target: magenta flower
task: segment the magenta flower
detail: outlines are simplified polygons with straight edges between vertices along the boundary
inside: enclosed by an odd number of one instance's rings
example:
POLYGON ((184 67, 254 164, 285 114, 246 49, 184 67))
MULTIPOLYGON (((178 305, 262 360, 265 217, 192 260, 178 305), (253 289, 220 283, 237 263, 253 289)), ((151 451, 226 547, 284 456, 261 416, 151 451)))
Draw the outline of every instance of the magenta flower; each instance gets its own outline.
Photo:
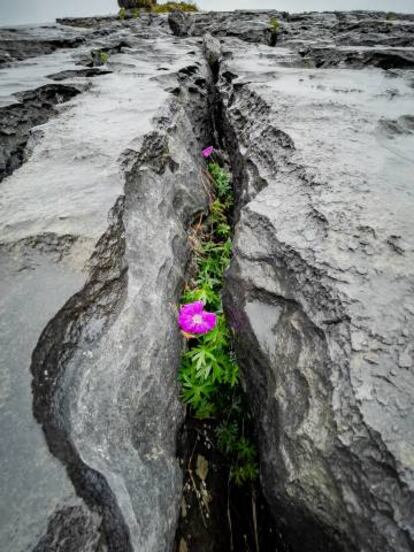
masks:
POLYGON ((217 318, 214 313, 210 313, 204 310, 204 303, 201 301, 197 301, 185 305, 180 308, 178 320, 179 325, 185 334, 205 334, 211 331, 217 325, 217 318))
POLYGON ((202 156, 207 159, 211 156, 214 152, 215 151, 213 146, 210 146, 202 150, 202 156))

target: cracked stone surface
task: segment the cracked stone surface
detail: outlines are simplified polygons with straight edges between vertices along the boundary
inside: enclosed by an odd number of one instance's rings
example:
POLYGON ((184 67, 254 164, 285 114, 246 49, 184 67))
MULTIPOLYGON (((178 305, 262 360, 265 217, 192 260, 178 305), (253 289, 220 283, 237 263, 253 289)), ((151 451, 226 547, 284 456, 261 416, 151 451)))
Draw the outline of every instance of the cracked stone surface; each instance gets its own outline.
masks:
POLYGON ((182 476, 175 456, 176 438, 183 415, 175 376, 182 346, 175 322, 177 304, 188 259, 186 226, 207 204, 198 151, 210 141, 213 114, 216 134, 230 156, 237 194, 235 256, 226 280, 225 307, 235 331, 235 342, 259 437, 263 490, 296 551, 408 552, 414 549, 413 321, 414 313, 412 152, 414 139, 413 16, 378 13, 324 13, 239 12, 197 14, 186 17, 147 16, 122 22, 113 18, 67 19, 46 28, 32 27, 0 30, 0 145, 0 361, 1 365, 0 418, 1 453, 0 548, 8 552, 164 552, 172 548, 181 495, 182 476), (281 21, 277 37, 268 28, 272 15, 281 21))
POLYGON ((29 64, 23 61, 3 70, 2 89, 7 112, 27 113, 11 121, 9 135, 31 131, 21 167, 13 166, 1 184, 0 215, 0 304, 2 385, 0 398, 2 451, 0 548, 5 551, 166 551, 173 541, 181 496, 182 475, 175 454, 175 439, 183 414, 176 377, 182 342, 176 325, 176 307, 188 258, 186 226, 207 203, 197 155, 199 147, 182 100, 168 92, 179 84, 181 69, 201 63, 201 53, 196 56, 193 44, 183 44, 153 28, 151 39, 142 21, 134 33, 116 23, 106 30, 109 38, 94 37, 71 52, 61 51, 32 59, 35 87, 38 75, 48 83, 14 98, 29 81, 29 64), (69 73, 69 79, 58 85, 46 75, 75 69, 75 62, 90 63, 90 52, 106 46, 111 53, 105 75, 69 73), (48 94, 74 86, 79 93, 46 115, 44 98, 38 99, 40 90, 48 94), (128 53, 121 53, 119 46, 128 34, 128 53), (24 68, 25 85, 15 78, 24 68), (42 110, 40 120, 36 119, 36 104, 42 110), (50 120, 30 131, 31 126, 46 119, 50 120))
MULTIPOLYGON (((299 550, 410 551, 414 545, 414 440, 412 407, 414 394, 413 347, 414 234, 413 230, 414 198, 412 186, 414 134, 412 125, 414 109, 413 71, 401 68, 401 58, 412 56, 409 46, 388 70, 379 69, 368 57, 357 70, 354 64, 314 64, 313 49, 306 53, 294 46, 249 45, 226 37, 222 41, 223 58, 218 84, 225 142, 231 158, 239 197, 234 258, 227 279, 225 307, 234 329, 237 350, 260 438, 263 488, 277 516, 296 533, 291 539, 299 550)), ((332 59, 331 48, 326 48, 323 59, 332 59)), ((385 56, 389 50, 377 47, 385 56)))

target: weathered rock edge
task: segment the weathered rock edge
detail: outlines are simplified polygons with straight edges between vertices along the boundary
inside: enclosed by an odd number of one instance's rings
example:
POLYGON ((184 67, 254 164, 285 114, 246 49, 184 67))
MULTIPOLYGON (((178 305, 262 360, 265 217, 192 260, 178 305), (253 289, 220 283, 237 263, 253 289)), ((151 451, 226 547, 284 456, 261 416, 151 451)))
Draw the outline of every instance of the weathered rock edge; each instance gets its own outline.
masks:
POLYGON ((394 19, 389 20, 390 14, 383 12, 355 11, 351 12, 312 12, 291 14, 275 10, 238 10, 230 12, 211 12, 191 13, 173 12, 169 14, 168 21, 172 32, 177 36, 195 36, 200 37, 209 34, 219 39, 228 38, 237 38, 246 43, 254 43, 272 46, 287 46, 298 51, 306 64, 314 67, 346 66, 362 67, 368 65, 384 68, 414 68, 414 52, 412 47, 414 34, 414 14, 391 14, 394 19), (275 33, 271 28, 271 18, 276 18, 280 24, 275 33))
POLYGON ((35 127, 45 123, 56 114, 56 106, 69 100, 84 90, 85 86, 63 84, 48 84, 20 94, 19 102, 0 108, 0 183, 5 177, 10 175, 24 163, 27 145, 31 131, 35 127))
MULTIPOLYGON (((86 285, 65 304, 43 331, 32 357, 34 415, 42 426, 51 452, 65 465, 76 490, 91 510, 102 517, 101 535, 83 537, 85 518, 72 516, 69 534, 78 539, 78 550, 89 550, 91 540, 99 550, 120 551, 166 551, 173 543, 181 493, 182 477, 176 457, 176 435, 182 421, 183 409, 179 402, 176 375, 181 353, 181 338, 176 325, 176 305, 180 294, 188 256, 186 226, 197 212, 204 209, 207 202, 199 158, 193 156, 196 141, 184 108, 173 98, 160 117, 156 129, 124 155, 125 191, 110 212, 108 229, 98 242, 90 262, 89 277, 86 285)), ((48 543, 59 540, 60 525, 58 513, 50 522, 47 534, 35 550, 49 550, 48 543)))
MULTIPOLYGON (((278 172, 308 187, 306 172, 294 159, 295 146, 289 135, 279 129, 269 117, 270 107, 246 84, 235 82, 237 77, 221 58, 217 86, 218 114, 216 120, 221 122, 220 134, 230 155, 238 200, 233 262, 226 278, 224 302, 226 312, 235 333, 235 344, 245 386, 257 426, 261 457, 261 475, 263 490, 276 518, 282 522, 293 546, 297 550, 313 552, 328 550, 406 552, 414 550, 413 525, 413 495, 403 478, 397 462, 378 434, 364 420, 355 397, 348 368, 350 356, 350 319, 337 292, 317 270, 286 244, 278 242, 273 227, 265 217, 249 209, 249 203, 278 172), (334 379, 341 395, 341 407, 334 412, 334 379), (273 356, 268 353, 262 343, 270 338, 277 353, 273 356), (278 325, 276 333, 269 334, 271 322, 278 325), (355 437, 350 443, 345 436, 350 430, 355 437)), ((209 37, 213 57, 217 58, 217 43, 209 37)))

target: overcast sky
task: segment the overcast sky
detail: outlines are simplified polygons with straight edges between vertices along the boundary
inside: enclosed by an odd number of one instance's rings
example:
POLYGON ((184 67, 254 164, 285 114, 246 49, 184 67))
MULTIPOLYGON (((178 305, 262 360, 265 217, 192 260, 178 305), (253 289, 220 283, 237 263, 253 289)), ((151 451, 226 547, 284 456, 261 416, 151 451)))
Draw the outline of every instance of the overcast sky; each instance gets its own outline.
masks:
MULTIPOLYGON (((74 16, 104 14, 112 13, 117 11, 117 0, 0 0, 0 25, 47 22, 52 21, 57 17, 64 16, 74 16)), ((278 9, 292 12, 318 10, 344 10, 363 9, 408 12, 414 12, 414 0, 259 0, 198 0, 199 8, 206 10, 261 9, 278 9)))

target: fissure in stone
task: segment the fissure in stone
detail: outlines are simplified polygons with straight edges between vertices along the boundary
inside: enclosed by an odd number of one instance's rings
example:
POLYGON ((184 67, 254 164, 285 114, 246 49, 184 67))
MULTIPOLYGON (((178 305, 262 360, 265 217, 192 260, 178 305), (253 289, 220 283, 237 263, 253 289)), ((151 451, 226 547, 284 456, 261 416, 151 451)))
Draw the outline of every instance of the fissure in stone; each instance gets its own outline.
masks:
POLYGON ((413 307, 412 152, 413 148, 412 15, 353 12, 295 14, 260 12, 173 14, 168 17, 143 13, 139 19, 94 18, 68 19, 44 28, 0 29, 0 270, 1 452, 0 549, 7 551, 145 552, 231 550, 410 552, 414 542, 412 472, 413 307), (232 260, 224 278, 223 303, 247 403, 243 436, 255 442, 260 477, 239 489, 232 478, 232 462, 216 447, 219 415, 201 420, 180 400, 183 339, 176 321, 185 286, 194 275, 194 230, 206 224, 213 201, 201 149, 214 144, 219 168, 231 173, 235 202, 220 230, 234 232, 232 260))

